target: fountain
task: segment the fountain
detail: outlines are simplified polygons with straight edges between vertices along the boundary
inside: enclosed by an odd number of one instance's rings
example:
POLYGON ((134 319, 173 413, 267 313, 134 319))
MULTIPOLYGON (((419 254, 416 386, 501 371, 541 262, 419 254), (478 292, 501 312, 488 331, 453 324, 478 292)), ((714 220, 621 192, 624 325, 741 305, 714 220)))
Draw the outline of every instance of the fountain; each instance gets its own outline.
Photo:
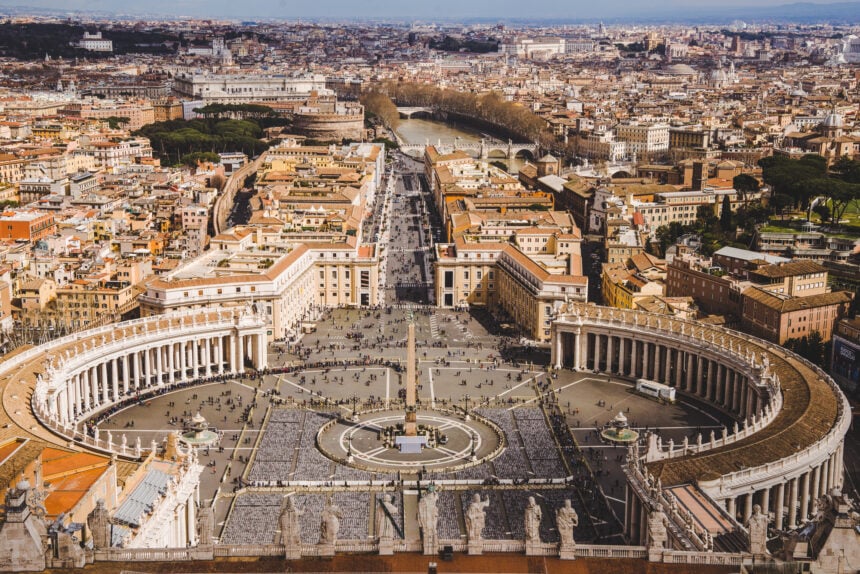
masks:
POLYGON ((209 429, 208 421, 198 411, 185 426, 185 430, 181 437, 182 441, 187 444, 193 446, 204 446, 212 444, 218 439, 218 435, 209 429))
POLYGON ((639 433, 629 428, 627 419, 621 411, 601 432, 601 436, 606 440, 617 443, 629 443, 637 441, 639 437, 639 433))

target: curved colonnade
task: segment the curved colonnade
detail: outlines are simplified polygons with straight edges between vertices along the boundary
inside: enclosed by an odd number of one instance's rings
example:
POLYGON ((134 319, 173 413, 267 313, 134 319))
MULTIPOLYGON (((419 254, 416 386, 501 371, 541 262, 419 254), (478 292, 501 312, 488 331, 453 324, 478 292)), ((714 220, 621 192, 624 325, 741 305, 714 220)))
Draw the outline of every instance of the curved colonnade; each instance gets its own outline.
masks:
POLYGON ((217 377, 244 373, 246 364, 258 369, 266 368, 267 331, 264 319, 245 307, 231 309, 195 310, 134 320, 77 333, 19 353, 0 363, 0 379, 5 375, 25 385, 32 410, 19 408, 10 412, 10 404, 18 395, 4 396, 5 409, 19 428, 33 431, 40 438, 51 439, 34 426, 34 421, 48 428, 66 444, 71 441, 87 448, 134 459, 142 455, 140 445, 115 444, 112 439, 88 435, 77 428, 78 424, 111 407, 120 406, 152 393, 165 392, 175 386, 185 385, 217 377))
MULTIPOLYGON (((687 401, 707 403, 737 421, 732 431, 724 430, 722 436, 698 437, 693 444, 685 440, 683 445, 664 444, 653 434, 640 464, 646 478, 664 487, 693 483, 726 510, 727 514, 746 523, 756 503, 771 516, 775 529, 794 528, 812 513, 812 502, 833 488, 841 488, 843 477, 843 442, 850 424, 850 407, 843 393, 825 372, 783 348, 757 338, 715 326, 639 312, 586 305, 573 305, 552 323, 552 366, 597 372, 628 379, 644 378, 674 387, 687 401)), ((645 523, 648 511, 628 488, 627 524, 630 540, 641 540, 637 528, 645 523)))

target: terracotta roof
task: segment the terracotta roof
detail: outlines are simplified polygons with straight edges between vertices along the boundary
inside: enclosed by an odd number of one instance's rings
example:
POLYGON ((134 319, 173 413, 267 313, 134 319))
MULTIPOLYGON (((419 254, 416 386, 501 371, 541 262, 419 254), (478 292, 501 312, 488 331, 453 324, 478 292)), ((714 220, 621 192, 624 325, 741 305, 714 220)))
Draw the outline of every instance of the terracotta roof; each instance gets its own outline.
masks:
POLYGON ((775 278, 780 278, 808 274, 826 272, 826 268, 812 260, 804 260, 800 259, 787 262, 763 266, 750 273, 764 277, 775 278))
POLYGON ((782 313, 786 313, 806 309, 849 303, 853 298, 852 293, 845 291, 840 291, 802 297, 782 297, 755 287, 749 287, 741 293, 746 297, 782 313))

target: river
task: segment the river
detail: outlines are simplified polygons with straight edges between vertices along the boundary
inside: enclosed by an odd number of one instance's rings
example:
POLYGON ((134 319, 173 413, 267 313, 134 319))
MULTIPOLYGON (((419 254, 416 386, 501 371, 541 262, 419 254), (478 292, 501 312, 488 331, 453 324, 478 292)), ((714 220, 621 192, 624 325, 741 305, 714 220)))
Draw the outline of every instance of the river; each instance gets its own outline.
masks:
MULTIPOLYGON (((483 133, 474 128, 460 124, 417 118, 401 119, 395 131, 402 140, 410 144, 425 144, 429 142, 432 146, 438 143, 452 145, 458 136, 463 143, 479 143, 483 133)), ((489 161, 503 161, 512 173, 517 173, 525 161, 521 159, 508 160, 501 157, 489 157, 489 161)))

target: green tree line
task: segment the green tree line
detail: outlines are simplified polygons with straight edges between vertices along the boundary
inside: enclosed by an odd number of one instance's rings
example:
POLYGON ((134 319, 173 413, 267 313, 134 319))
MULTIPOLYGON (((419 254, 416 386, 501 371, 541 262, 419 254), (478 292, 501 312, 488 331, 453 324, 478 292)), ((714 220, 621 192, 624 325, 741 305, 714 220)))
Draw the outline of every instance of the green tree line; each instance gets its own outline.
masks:
POLYGON ((259 139, 262 135, 262 128, 254 119, 236 120, 194 119, 196 120, 173 120, 149 124, 134 133, 149 138, 154 153, 163 161, 170 164, 181 164, 183 156, 203 152, 214 153, 232 151, 240 151, 251 157, 258 155, 267 149, 269 145, 259 139))
POLYGON ((780 156, 774 156, 761 159, 758 164, 762 167, 762 179, 772 187, 771 203, 778 212, 782 213, 789 208, 809 211, 815 199, 820 198, 815 210, 825 222, 829 220, 833 224, 838 224, 849 207, 860 199, 860 162, 846 158, 842 158, 829 167, 825 158, 817 155, 810 154, 796 160, 780 156))

